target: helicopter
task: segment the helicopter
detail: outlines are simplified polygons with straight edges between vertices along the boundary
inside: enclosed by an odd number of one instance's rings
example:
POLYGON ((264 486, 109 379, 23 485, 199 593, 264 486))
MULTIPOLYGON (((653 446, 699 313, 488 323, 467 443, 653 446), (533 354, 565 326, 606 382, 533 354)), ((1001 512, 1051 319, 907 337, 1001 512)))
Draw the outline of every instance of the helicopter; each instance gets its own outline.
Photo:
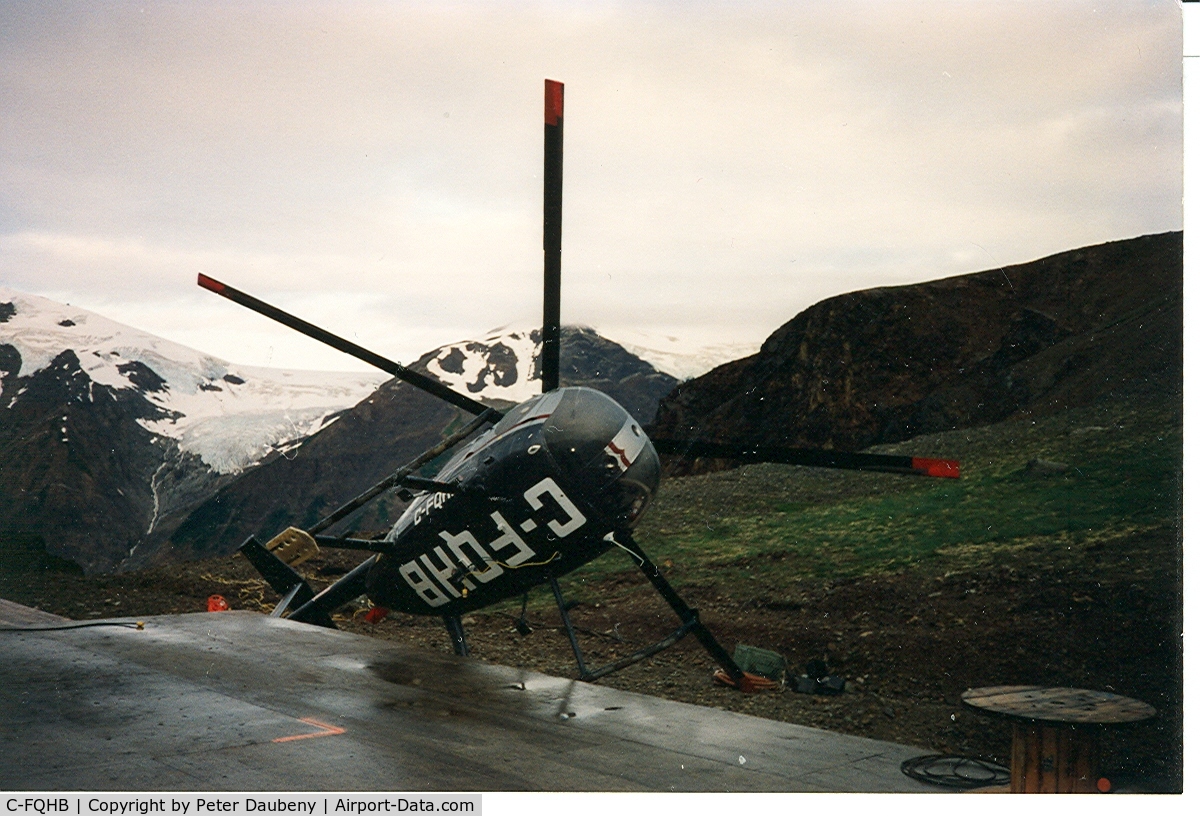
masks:
POLYGON ((239 549, 281 598, 270 615, 336 629, 330 613, 364 595, 372 602, 375 621, 390 610, 442 617, 456 655, 470 653, 461 621, 463 614, 550 586, 583 681, 597 679, 660 652, 692 633, 724 671, 726 683, 748 692, 762 679, 743 672, 635 540, 633 530, 656 494, 662 472, 659 453, 957 478, 958 461, 764 445, 738 445, 691 440, 653 439, 613 398, 591 388, 559 386, 564 84, 548 78, 545 82, 544 205, 543 243, 544 259, 541 394, 503 412, 206 275, 197 276, 202 287, 372 365, 474 416, 473 420, 306 530, 290 527, 263 545, 252 534, 239 549), (615 548, 625 552, 680 619, 681 625, 665 638, 604 666, 589 668, 580 649, 558 579, 615 548), (411 501, 384 537, 367 539, 322 534, 389 489, 411 501), (295 568, 322 546, 366 550, 373 555, 317 594, 295 568), (432 479, 416 475, 451 450, 455 451, 432 479))

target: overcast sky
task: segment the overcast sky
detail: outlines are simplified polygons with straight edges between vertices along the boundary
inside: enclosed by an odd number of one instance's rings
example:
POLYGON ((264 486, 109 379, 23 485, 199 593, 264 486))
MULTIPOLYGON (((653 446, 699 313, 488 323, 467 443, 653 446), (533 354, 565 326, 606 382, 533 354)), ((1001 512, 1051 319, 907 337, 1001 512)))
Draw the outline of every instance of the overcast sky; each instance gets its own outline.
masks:
POLYGON ((84 307, 239 363, 352 370, 363 367, 196 287, 201 271, 407 363, 427 349, 508 324, 526 329, 540 323, 542 95, 545 76, 566 82, 563 320, 592 326, 616 340, 683 352, 709 346, 748 351, 804 307, 838 292, 918 281, 1026 261, 1073 247, 1182 228, 1181 19, 1175 2, 1011 2, 611 3, 4 2, 0 12, 0 284, 84 307))

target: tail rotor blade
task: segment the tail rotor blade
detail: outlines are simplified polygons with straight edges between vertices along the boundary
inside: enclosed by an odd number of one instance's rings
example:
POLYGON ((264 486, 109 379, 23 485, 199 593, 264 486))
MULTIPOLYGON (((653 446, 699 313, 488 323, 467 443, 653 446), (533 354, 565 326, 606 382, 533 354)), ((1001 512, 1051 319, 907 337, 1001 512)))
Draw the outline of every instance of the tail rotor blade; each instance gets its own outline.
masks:
POLYGON ((499 419, 500 414, 489 406, 456 392, 437 380, 423 375, 309 323, 260 300, 201 273, 198 277, 198 285, 302 333, 378 368, 424 391, 474 415, 494 414, 492 421, 499 419))
POLYGON ((544 301, 542 339, 542 391, 547 392, 559 387, 560 356, 560 318, 563 146, 564 83, 546 79, 545 86, 544 207, 544 301))
POLYGON ((897 455, 861 453, 767 445, 741 445, 710 442, 654 439, 653 443, 659 454, 687 456, 736 459, 746 462, 766 462, 817 467, 886 472, 947 478, 960 478, 959 462, 955 460, 897 455))

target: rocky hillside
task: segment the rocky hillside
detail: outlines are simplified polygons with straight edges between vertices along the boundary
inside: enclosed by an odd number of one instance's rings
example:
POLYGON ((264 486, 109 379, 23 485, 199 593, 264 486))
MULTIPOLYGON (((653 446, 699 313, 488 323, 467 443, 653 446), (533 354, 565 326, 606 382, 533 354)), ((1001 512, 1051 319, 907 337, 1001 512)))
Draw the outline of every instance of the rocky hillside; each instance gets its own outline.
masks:
POLYGON ((164 450, 170 445, 144 428, 138 420, 161 418, 161 411, 134 389, 115 389, 94 383, 81 368, 76 353, 66 349, 48 366, 25 378, 14 375, 12 366, 20 364, 12 345, 0 346, 0 369, 8 368, 0 397, 4 403, 0 425, 0 530, 41 535, 55 553, 94 571, 115 568, 141 540, 154 516, 155 500, 151 479, 164 460, 178 452, 164 450))
POLYGON ((1092 402, 1108 394, 1180 397, 1182 382, 1182 234, 1166 233, 1072 250, 1029 263, 914 285, 854 292, 828 299, 806 309, 771 335, 757 354, 727 364, 679 386, 662 403, 650 432, 658 438, 827 446, 848 451, 934 432, 991 423, 1024 411, 1034 418, 1092 402))

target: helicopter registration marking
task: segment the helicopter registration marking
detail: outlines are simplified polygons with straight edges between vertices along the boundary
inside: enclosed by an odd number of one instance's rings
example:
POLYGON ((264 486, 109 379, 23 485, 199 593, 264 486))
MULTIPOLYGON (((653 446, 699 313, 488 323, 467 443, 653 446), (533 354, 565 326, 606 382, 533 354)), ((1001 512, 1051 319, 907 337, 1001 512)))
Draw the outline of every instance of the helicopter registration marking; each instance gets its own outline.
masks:
POLYGON ((554 481, 551 477, 546 477, 535 485, 524 492, 524 496, 526 500, 534 510, 542 509, 543 503, 540 497, 548 494, 569 515, 565 524, 553 519, 547 525, 554 534, 561 538, 565 538, 585 523, 586 519, 565 493, 554 481))
MULTIPOLYGON (((438 533, 446 546, 436 545, 430 551, 401 565, 399 571, 406 583, 431 607, 438 607, 475 589, 477 584, 487 583, 503 574, 504 569, 517 567, 533 558, 536 554, 500 512, 492 512, 490 516, 500 534, 496 539, 487 542, 488 551, 468 529, 455 534, 444 530, 438 533)), ((567 515, 566 521, 552 520, 546 524, 558 537, 564 538, 587 523, 585 517, 552 478, 546 477, 525 492, 524 497, 534 511, 544 507, 543 496, 549 496, 567 515)))
POLYGON ((412 523, 414 527, 420 524, 430 513, 433 509, 440 509, 451 494, 443 492, 437 492, 428 495, 422 499, 415 509, 412 523))

